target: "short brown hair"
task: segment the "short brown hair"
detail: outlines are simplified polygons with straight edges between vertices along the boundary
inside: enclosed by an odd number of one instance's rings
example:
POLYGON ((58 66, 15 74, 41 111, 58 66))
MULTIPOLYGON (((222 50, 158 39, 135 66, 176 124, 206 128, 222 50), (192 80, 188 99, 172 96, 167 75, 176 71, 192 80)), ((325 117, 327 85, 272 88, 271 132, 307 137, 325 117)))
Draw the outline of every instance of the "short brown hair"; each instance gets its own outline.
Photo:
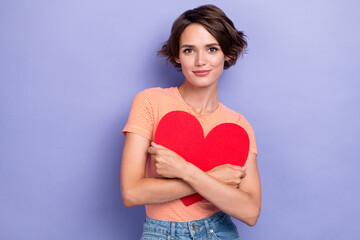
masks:
POLYGON ((162 47, 158 54, 167 57, 167 62, 171 62, 175 67, 179 68, 182 66, 174 60, 179 57, 179 44, 181 35, 187 26, 194 23, 201 24, 218 42, 225 56, 230 57, 229 61, 225 61, 224 66, 224 70, 235 64, 240 54, 243 54, 247 46, 246 36, 243 32, 236 29, 233 23, 225 14, 221 9, 213 5, 204 5, 194 9, 186 11, 175 20, 172 27, 171 34, 167 42, 162 47))

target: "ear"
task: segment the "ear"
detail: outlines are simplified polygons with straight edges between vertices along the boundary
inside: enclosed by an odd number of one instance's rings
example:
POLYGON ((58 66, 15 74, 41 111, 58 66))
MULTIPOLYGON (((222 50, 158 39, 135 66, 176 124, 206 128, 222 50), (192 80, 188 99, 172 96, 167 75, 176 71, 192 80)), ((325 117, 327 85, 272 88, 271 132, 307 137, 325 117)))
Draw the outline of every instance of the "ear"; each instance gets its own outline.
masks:
POLYGON ((174 59, 176 63, 180 64, 180 61, 178 57, 175 57, 174 59))
POLYGON ((225 57, 225 61, 229 61, 230 59, 230 57, 226 56, 225 57))

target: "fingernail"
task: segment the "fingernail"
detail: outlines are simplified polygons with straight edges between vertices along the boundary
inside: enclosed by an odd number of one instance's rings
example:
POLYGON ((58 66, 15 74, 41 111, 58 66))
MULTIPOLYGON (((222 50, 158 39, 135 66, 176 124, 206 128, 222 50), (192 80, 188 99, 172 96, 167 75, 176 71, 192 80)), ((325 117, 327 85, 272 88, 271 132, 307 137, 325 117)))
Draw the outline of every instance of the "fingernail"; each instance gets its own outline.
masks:
POLYGON ((242 166, 242 170, 246 170, 248 168, 244 166, 243 168, 242 166))

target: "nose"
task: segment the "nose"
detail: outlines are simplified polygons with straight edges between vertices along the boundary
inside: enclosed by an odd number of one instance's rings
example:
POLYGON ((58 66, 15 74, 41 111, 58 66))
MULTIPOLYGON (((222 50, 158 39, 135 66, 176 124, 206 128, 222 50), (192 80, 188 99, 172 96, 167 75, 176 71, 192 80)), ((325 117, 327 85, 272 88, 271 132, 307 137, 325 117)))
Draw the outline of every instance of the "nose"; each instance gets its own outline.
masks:
POLYGON ((198 66, 204 66, 206 63, 206 59, 205 54, 201 51, 199 51, 196 56, 196 58, 195 65, 198 66))

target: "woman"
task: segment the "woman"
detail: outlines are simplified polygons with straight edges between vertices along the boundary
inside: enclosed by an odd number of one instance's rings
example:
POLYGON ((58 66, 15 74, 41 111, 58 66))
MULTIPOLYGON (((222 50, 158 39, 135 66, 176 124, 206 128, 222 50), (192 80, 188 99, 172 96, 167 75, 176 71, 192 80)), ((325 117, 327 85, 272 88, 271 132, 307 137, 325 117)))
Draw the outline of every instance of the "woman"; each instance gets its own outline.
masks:
POLYGON ((205 5, 185 12, 174 22, 169 39, 159 52, 176 67, 180 68, 186 78, 181 86, 168 88, 151 88, 138 93, 133 101, 128 121, 123 130, 125 136, 121 170, 121 186, 123 201, 126 207, 145 205, 147 216, 144 225, 143 239, 239 239, 235 225, 231 221, 229 215, 251 226, 255 225, 260 213, 260 181, 256 162, 257 150, 253 131, 250 125, 242 115, 226 107, 218 100, 217 89, 219 78, 223 70, 235 64, 238 57, 246 47, 245 34, 236 30, 231 20, 218 8, 212 5, 205 5), (184 111, 197 119, 203 129, 205 136, 217 125, 227 122, 234 123, 246 130, 250 141, 248 158, 244 167, 228 164, 223 164, 205 172, 173 151, 153 141, 159 121, 168 113, 174 111, 184 111), (194 203, 186 207, 180 198, 199 192, 205 199, 194 203))

